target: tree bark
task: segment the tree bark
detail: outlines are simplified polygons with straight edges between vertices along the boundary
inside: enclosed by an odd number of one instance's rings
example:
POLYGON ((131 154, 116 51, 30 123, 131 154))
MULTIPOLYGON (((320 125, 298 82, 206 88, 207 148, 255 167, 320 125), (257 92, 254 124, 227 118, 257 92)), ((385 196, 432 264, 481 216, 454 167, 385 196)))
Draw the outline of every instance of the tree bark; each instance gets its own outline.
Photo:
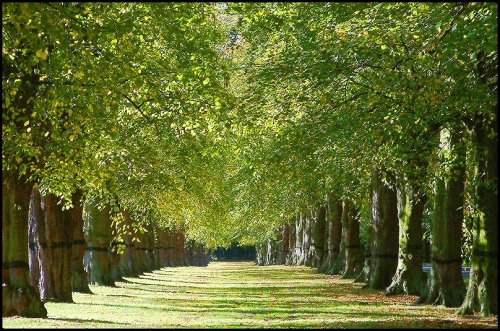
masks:
POLYGON ((282 226, 282 230, 280 234, 281 238, 281 241, 280 248, 278 253, 277 264, 285 264, 289 253, 289 226, 285 224, 285 225, 282 226))
POLYGON ((342 238, 342 204, 341 200, 336 198, 332 193, 327 195, 326 204, 326 215, 325 215, 327 226, 328 239, 327 242, 327 256, 324 263, 320 268, 320 272, 332 273, 333 266, 336 260, 338 259, 340 251, 340 245, 342 238))
POLYGON ((139 271, 137 258, 136 256, 137 252, 136 251, 135 244, 132 239, 133 237, 132 220, 130 214, 126 209, 121 211, 124 221, 122 235, 124 243, 124 249, 120 259, 120 272, 122 276, 127 277, 136 277, 142 271, 139 271))
POLYGON ((88 244, 87 250, 85 256, 85 269, 88 275, 88 283, 100 286, 115 286, 111 273, 111 266, 108 257, 108 250, 111 240, 111 226, 110 207, 108 206, 101 210, 90 203, 85 203, 84 210, 85 238, 88 244))
POLYGON ((362 270, 362 253, 359 236, 359 220, 357 216, 357 212, 353 202, 346 199, 343 204, 342 222, 343 226, 343 231, 345 246, 345 265, 342 273, 341 278, 356 278, 362 270))
POLYGON ((442 162, 449 161, 450 166, 445 176, 437 178, 435 188, 435 196, 432 226, 432 254, 430 287, 419 301, 434 304, 441 304, 447 307, 457 307, 461 305, 465 296, 465 287, 461 271, 462 260, 461 255, 461 248, 463 213, 465 172, 465 148, 460 142, 460 135, 455 131, 451 131, 449 140, 442 135, 443 151, 449 153, 450 157, 443 157, 442 162))
POLYGON ((476 179, 475 196, 475 206, 477 210, 473 222, 473 247, 471 259, 471 272, 466 297, 457 313, 464 314, 472 314, 479 311, 483 316, 498 315, 498 126, 497 122, 498 114, 498 105, 496 105, 496 115, 491 123, 481 117, 475 124, 473 131, 473 140, 475 148, 475 175, 476 179))
POLYGON ((301 218, 300 214, 297 214, 295 222, 296 228, 296 232, 295 253, 294 264, 296 265, 300 265, 304 264, 304 249, 303 245, 304 229, 304 225, 301 218))
POLYGON ((400 180, 397 186, 398 212, 399 224, 399 256, 397 269, 391 284, 386 290, 386 295, 402 294, 411 295, 421 295, 423 275, 422 265, 423 261, 423 253, 422 218, 427 200, 425 196, 418 188, 414 187, 409 183, 404 183, 400 180))
POLYGON ((312 264, 311 245, 311 235, 312 223, 313 221, 309 212, 303 212, 305 213, 301 213, 301 220, 303 223, 303 250, 304 260, 303 264, 306 266, 311 266, 312 264))
POLYGON ((83 219, 83 210, 82 193, 78 191, 72 195, 74 226, 71 262, 72 292, 88 293, 92 293, 88 285, 87 273, 84 269, 83 261, 87 246, 84 236, 83 228, 84 224, 83 219))
POLYGON ((384 289, 391 284, 392 279, 395 274, 398 263, 398 245, 399 229, 398 220, 397 197, 396 190, 389 186, 395 183, 392 172, 386 173, 389 183, 384 183, 382 179, 382 174, 380 170, 374 168, 372 172, 372 209, 374 229, 374 242, 372 256, 371 256, 373 267, 369 284, 369 288, 376 289, 384 289))
POLYGON ((32 285, 30 277, 28 250, 28 221, 30 198, 33 184, 21 182, 18 178, 18 174, 6 171, 2 171, 2 316, 47 317, 47 312, 38 293, 32 285))
POLYGON ((267 249, 267 242, 263 242, 265 243, 260 243, 256 245, 256 264, 260 266, 262 266, 266 265, 267 249))
POLYGON ((355 282, 364 283, 366 284, 362 288, 368 288, 373 268, 372 253, 374 250, 373 245, 374 247, 374 229, 372 223, 367 230, 367 237, 368 247, 364 250, 363 254, 364 256, 364 260, 363 267, 359 275, 355 278, 355 282))
POLYGON ((44 216, 46 241, 48 255, 41 255, 46 258, 39 260, 40 265, 45 265, 47 273, 40 273, 41 278, 46 278, 47 282, 41 282, 41 285, 51 284, 46 288, 40 287, 41 299, 45 301, 68 302, 72 302, 71 275, 71 259, 74 225, 74 216, 72 210, 62 210, 63 203, 58 204, 60 199, 56 196, 52 194, 47 194, 41 198, 41 204, 44 216))
POLYGON ((285 263, 287 265, 293 265, 294 263, 295 252, 296 236, 296 231, 295 218, 292 218, 292 220, 289 225, 289 245, 288 243, 289 250, 285 263))
POLYGON ((324 206, 322 206, 312 212, 312 217, 311 242, 311 253, 310 251, 311 259, 311 266, 315 268, 320 267, 323 259, 324 250, 325 242, 324 240, 325 236, 325 228, 326 210, 324 206))
POLYGON ((34 187, 31 194, 29 210, 28 236, 29 242, 29 266, 32 285, 40 296, 40 278, 41 268, 45 267, 39 263, 41 251, 40 248, 41 244, 46 246, 45 237, 45 228, 43 220, 43 212, 41 208, 41 199, 40 192, 34 187))

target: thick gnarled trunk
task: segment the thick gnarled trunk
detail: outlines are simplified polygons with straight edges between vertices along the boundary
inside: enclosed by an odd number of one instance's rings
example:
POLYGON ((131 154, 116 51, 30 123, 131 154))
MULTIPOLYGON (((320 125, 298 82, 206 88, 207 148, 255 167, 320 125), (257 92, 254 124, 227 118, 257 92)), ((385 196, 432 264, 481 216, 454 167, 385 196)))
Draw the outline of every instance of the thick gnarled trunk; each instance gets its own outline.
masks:
POLYGON ((374 168, 372 172, 372 210, 374 229, 374 243, 372 249, 371 260, 373 268, 370 275, 369 288, 376 289, 384 289, 390 285, 398 264, 398 248, 399 226, 398 221, 397 198, 396 190, 390 186, 394 181, 392 173, 386 173, 388 183, 383 183, 382 172, 374 168))
POLYGON ((460 136, 453 130, 448 138, 442 134, 443 151, 449 153, 449 159, 443 155, 443 161, 449 160, 449 168, 444 176, 437 179, 435 186, 435 196, 432 229, 432 256, 430 282, 429 287, 418 301, 433 304, 440 304, 450 307, 456 307, 461 305, 465 296, 465 287, 462 276, 461 269, 462 262, 461 253, 462 226, 463 218, 465 171, 465 148, 460 141, 460 136))
POLYGON ((398 182, 397 192, 398 204, 399 232, 399 256, 397 269, 391 284, 386 290, 386 295, 400 294, 417 295, 421 294, 423 275, 422 265, 423 261, 423 252, 422 219, 427 198, 416 188, 407 183, 398 182))
POLYGON ((41 302, 39 294, 32 285, 29 272, 28 243, 28 221, 30 198, 33 184, 19 182, 17 173, 7 173, 2 171, 2 180, 2 316, 47 317, 47 312, 42 302, 41 302))
POLYGON ((462 314, 471 314, 478 312, 485 316, 498 314, 498 127, 497 123, 498 105, 496 105, 496 115, 493 121, 489 123, 480 118, 473 130, 473 141, 476 148, 475 163, 475 175, 476 179, 475 196, 477 213, 473 221, 473 249, 471 259, 471 272, 466 297, 458 312, 462 314))

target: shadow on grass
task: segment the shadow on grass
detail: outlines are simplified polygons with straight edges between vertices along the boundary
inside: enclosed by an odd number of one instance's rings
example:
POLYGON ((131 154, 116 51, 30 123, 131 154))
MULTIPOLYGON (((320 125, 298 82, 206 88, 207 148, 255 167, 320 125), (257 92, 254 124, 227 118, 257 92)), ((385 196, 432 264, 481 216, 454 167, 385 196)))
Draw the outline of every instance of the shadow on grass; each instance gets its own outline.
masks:
POLYGON ((104 320, 90 319, 70 318, 55 318, 49 317, 46 319, 56 321, 72 322, 82 323, 101 323, 106 324, 125 325, 129 325, 128 323, 124 323, 108 321, 104 320))

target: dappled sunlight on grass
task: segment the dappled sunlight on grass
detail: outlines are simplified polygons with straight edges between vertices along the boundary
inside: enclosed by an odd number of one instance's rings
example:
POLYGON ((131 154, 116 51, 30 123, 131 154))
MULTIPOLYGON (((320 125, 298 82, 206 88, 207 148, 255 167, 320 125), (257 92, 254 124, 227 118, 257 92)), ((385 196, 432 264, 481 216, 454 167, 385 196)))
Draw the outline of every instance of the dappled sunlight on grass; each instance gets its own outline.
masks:
POLYGON ((46 303, 48 319, 3 318, 3 327, 45 327, 106 328, 141 327, 145 328, 180 327, 317 327, 336 328, 353 327, 358 328, 385 327, 446 328, 497 327, 497 318, 464 317, 455 315, 455 309, 431 306, 414 306, 415 296, 397 296, 387 297, 380 291, 361 289, 362 284, 332 276, 315 273, 313 269, 305 267, 271 266, 260 267, 250 262, 213 262, 207 267, 189 267, 165 268, 117 283, 117 288, 90 286, 94 294, 74 293, 74 304, 46 303))

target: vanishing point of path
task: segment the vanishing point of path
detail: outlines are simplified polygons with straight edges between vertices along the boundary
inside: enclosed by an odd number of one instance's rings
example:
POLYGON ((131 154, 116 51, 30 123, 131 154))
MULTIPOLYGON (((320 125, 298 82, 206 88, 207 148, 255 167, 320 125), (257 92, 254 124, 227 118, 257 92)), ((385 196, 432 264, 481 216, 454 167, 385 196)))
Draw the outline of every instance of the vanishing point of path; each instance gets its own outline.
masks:
POLYGON ((318 274, 308 267, 270 266, 258 267, 252 261, 232 262, 211 262, 208 267, 188 267, 166 268, 134 278, 126 278, 126 282, 117 282, 116 288, 91 286, 94 295, 74 293, 74 304, 60 303, 47 303, 48 319, 3 318, 3 327, 63 327, 67 328, 126 327, 160 328, 165 327, 219 327, 285 327, 367 328, 371 327, 462 328, 497 328, 498 318, 462 317, 454 314, 454 309, 439 307, 410 305, 417 297, 403 296, 385 297, 382 291, 362 290, 360 284, 334 276, 318 274))

